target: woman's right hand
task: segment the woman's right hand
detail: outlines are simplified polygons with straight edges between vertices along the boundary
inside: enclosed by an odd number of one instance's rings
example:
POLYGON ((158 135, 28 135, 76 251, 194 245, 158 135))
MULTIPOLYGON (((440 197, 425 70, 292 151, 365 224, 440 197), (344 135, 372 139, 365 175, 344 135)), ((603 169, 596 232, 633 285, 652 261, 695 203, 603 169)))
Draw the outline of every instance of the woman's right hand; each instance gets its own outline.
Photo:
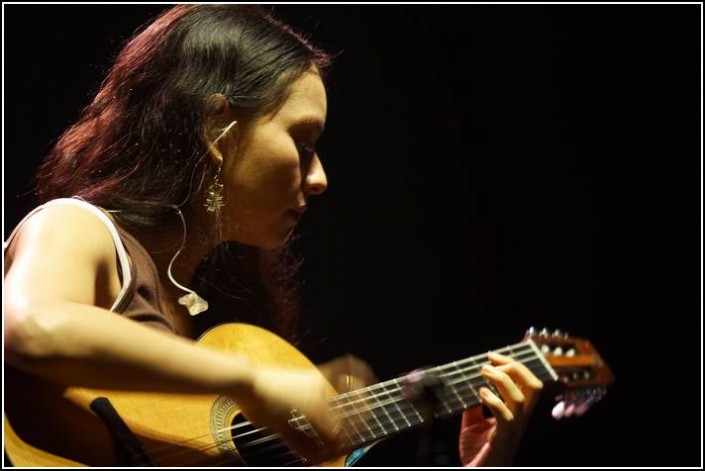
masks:
POLYGON ((268 367, 255 367, 252 374, 251 389, 245 394, 241 394, 235 398, 245 417, 257 426, 269 428, 273 431, 279 433, 291 448, 312 463, 316 463, 336 458, 343 453, 342 437, 336 432, 341 428, 338 420, 328 410, 326 395, 327 382, 317 370, 291 369, 268 367), (315 436, 310 436, 290 425, 291 413, 294 409, 304 416, 315 432, 315 436))

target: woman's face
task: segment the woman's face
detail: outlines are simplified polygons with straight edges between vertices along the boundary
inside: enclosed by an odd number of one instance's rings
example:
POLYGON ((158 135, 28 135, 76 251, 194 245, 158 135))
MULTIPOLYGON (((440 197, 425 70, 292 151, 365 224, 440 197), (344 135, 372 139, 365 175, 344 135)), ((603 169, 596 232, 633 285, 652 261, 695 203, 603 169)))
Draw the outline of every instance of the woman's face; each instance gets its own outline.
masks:
POLYGON ((235 143, 231 148, 235 150, 224 158, 221 179, 223 186, 223 234, 226 238, 262 248, 276 248, 283 244, 305 210, 308 197, 322 193, 327 187, 326 175, 314 147, 324 127, 327 110, 326 94, 320 75, 312 68, 293 84, 289 97, 279 110, 258 120, 245 134, 235 132, 235 143))

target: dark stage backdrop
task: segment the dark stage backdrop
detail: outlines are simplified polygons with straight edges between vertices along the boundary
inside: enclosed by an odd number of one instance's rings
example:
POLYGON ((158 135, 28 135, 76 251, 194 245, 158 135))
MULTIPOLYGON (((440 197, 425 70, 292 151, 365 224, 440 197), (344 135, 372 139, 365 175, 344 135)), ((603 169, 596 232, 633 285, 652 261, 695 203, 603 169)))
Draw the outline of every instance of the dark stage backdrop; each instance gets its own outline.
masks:
MULTIPOLYGON (((700 5, 510 5, 342 6, 286 5, 275 9, 327 49, 340 52, 329 81, 329 120, 319 150, 329 178, 328 194, 314 201, 301 227, 307 315, 312 325, 309 355, 317 361, 350 351, 373 364, 381 380, 420 366, 450 361, 518 341, 528 326, 560 328, 593 341, 618 378, 605 399, 582 418, 554 422, 547 403, 539 405, 515 464, 527 466, 702 466, 701 178, 700 5)), ((132 31, 166 7, 158 5, 27 6, 4 5, 4 236, 33 204, 29 178, 53 141, 89 101, 115 52, 132 31)), ((457 465, 457 419, 450 419, 423 433, 410 433, 376 447, 366 465, 457 465), (416 451, 426 439, 431 455, 419 460, 416 451)))

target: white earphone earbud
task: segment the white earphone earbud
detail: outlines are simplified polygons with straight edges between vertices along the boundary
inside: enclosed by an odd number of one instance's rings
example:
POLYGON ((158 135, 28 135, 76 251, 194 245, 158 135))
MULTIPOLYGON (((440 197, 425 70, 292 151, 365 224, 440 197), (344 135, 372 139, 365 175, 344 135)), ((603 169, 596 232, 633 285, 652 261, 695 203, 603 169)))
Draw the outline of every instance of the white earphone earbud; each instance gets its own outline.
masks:
POLYGON ((238 122, 235 120, 225 127, 212 143, 214 145, 223 137, 228 133, 227 132, 238 122))

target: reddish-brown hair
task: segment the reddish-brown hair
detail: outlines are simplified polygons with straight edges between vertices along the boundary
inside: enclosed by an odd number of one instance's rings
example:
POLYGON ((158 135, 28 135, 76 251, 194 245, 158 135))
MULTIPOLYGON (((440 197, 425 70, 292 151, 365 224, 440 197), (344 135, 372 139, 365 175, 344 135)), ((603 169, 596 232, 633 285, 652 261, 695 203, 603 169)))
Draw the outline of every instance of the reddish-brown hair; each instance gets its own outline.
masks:
MULTIPOLYGON (((62 197, 78 196, 98 206, 114 210, 118 222, 137 233, 157 227, 169 216, 173 216, 172 205, 180 205, 201 190, 196 183, 207 169, 202 158, 206 148, 202 135, 206 105, 214 94, 224 94, 238 118, 238 125, 244 127, 259 117, 273 111, 285 101, 291 84, 314 64, 323 73, 331 60, 329 56, 313 46, 302 36, 261 8, 250 5, 179 5, 166 11, 128 42, 119 54, 95 98, 85 109, 76 123, 65 131, 43 163, 37 177, 37 193, 41 201, 62 197)), ((262 305, 277 311, 280 325, 288 323, 296 300, 289 286, 296 264, 285 262, 289 257, 284 250, 271 253, 249 251, 257 260, 259 283, 268 296, 259 296, 262 305)))

